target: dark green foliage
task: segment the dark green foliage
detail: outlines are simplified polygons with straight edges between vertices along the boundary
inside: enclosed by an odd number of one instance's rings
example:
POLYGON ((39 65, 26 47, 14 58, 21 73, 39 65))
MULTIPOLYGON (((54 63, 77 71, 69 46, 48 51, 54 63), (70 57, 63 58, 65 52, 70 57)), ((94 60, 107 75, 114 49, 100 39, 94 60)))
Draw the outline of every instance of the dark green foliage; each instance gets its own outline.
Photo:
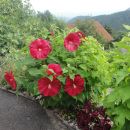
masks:
POLYGON ((112 35, 112 28, 106 25, 104 27, 108 33, 112 35))

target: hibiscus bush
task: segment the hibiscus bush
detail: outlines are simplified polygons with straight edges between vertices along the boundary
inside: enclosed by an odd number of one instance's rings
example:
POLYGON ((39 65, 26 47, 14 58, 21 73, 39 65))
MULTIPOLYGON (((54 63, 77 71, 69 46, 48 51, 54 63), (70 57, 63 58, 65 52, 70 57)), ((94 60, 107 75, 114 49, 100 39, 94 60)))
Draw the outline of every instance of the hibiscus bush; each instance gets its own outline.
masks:
POLYGON ((56 27, 52 35, 48 35, 49 33, 45 35, 41 38, 30 37, 26 39, 26 46, 19 50, 11 49, 8 61, 8 69, 6 65, 5 67, 7 68, 5 76, 6 81, 9 83, 13 90, 22 91, 27 91, 31 95, 40 99, 40 103, 48 107, 77 107, 83 104, 88 98, 92 98, 96 102, 101 101, 103 96, 100 94, 106 90, 107 86, 109 86, 111 79, 109 72, 109 65, 106 53, 96 39, 89 36, 87 37, 81 32, 76 29, 70 30, 66 29, 65 31, 59 31, 56 27))

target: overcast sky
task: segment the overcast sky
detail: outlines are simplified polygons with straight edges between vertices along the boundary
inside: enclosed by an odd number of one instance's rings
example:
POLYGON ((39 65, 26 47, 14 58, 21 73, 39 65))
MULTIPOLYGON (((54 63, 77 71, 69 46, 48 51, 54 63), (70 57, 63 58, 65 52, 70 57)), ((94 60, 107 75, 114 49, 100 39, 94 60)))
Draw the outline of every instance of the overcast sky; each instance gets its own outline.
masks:
POLYGON ((120 11, 125 10, 130 7, 130 0, 30 0, 31 3, 33 7, 36 11, 39 11, 44 12, 45 10, 49 10, 50 12, 56 16, 61 17, 72 17, 80 15, 88 15, 93 16, 103 14, 109 14, 111 13, 120 11))

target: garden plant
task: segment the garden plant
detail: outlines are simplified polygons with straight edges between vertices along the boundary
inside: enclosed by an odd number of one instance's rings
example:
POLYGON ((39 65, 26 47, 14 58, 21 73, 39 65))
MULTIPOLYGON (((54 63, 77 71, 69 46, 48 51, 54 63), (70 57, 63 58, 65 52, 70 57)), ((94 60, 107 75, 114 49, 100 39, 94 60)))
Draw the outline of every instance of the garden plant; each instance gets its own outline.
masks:
MULTIPOLYGON (((10 50, 10 57, 8 70, 6 70, 4 77, 13 90, 20 91, 27 91, 31 95, 35 97, 40 96, 39 102, 43 105, 47 107, 56 108, 77 109, 77 111, 81 110, 83 105, 88 99, 92 99, 92 102, 98 103, 103 98, 101 95, 104 90, 105 92, 107 88, 111 82, 111 78, 109 72, 110 66, 107 58, 106 53, 96 39, 92 37, 86 37, 83 33, 76 29, 71 30, 62 31, 55 30, 54 35, 47 35, 45 40, 45 37, 36 39, 32 38, 26 41, 31 41, 26 43, 25 47, 19 50, 10 50)), ((106 120, 105 116, 103 120, 106 120)), ((111 123, 109 128, 111 128, 111 123)))
MULTIPOLYGON (((36 14, 31 8, 29 3, 25 0, 24 6, 21 0, 0 0, 0 13, 1 11, 0 20, 0 84, 7 89, 12 89, 17 94, 20 92, 25 93, 34 98, 44 107, 53 109, 64 110, 69 110, 70 113, 74 113, 74 117, 77 122, 78 127, 82 130, 130 130, 130 26, 124 25, 128 32, 120 41, 112 43, 112 48, 105 50, 103 44, 99 44, 100 38, 97 40, 91 36, 86 35, 77 28, 69 28, 61 21, 54 18, 47 10, 44 14, 40 13, 36 14), (13 9, 13 5, 17 5, 13 9), (44 19, 48 17, 50 19, 44 19)), ((85 31, 88 32, 86 23, 82 23, 86 25, 85 31)))

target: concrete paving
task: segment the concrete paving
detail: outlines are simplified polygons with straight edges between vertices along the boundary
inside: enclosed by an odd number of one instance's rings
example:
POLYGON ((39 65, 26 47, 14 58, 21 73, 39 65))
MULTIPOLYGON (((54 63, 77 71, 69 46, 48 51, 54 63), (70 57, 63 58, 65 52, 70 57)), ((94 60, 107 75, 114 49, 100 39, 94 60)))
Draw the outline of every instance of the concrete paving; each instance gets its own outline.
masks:
POLYGON ((68 128, 56 119, 53 116, 53 120, 52 118, 51 120, 47 113, 45 109, 44 109, 37 103, 33 101, 27 99, 20 96, 17 97, 17 96, 11 93, 6 92, 2 90, 0 90, 0 130, 71 130, 68 128), (60 127, 56 126, 59 125, 60 127))

